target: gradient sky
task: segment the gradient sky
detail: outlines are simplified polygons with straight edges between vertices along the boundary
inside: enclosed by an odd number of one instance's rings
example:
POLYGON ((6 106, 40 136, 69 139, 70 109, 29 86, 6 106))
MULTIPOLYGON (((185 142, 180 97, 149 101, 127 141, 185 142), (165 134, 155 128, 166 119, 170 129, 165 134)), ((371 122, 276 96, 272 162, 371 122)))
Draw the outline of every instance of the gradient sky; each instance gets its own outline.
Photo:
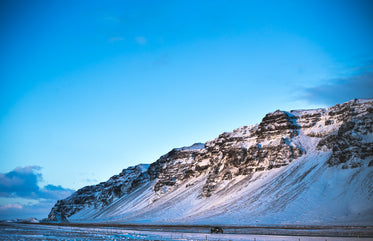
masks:
POLYGON ((266 113, 280 109, 285 110, 323 107, 357 98, 373 98, 373 1, 365 1, 299 1, 93 1, 33 1, 9 0, 0 2, 0 219, 18 217, 45 217, 56 200, 66 197, 74 190, 106 180, 128 166, 152 162, 175 147, 187 146, 197 142, 204 142, 243 125, 259 123, 266 113))

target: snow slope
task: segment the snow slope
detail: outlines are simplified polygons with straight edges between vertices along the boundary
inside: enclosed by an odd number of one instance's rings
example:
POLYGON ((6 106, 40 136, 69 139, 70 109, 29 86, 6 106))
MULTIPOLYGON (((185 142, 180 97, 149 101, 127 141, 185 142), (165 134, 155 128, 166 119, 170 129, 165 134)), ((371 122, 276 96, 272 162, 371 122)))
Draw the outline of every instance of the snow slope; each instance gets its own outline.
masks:
POLYGON ((338 237, 320 236, 318 237, 300 236, 262 235, 258 234, 214 234, 198 232, 194 231, 195 232, 172 232, 159 230, 155 231, 142 231, 123 229, 122 227, 118 228, 102 228, 61 226, 47 225, 24 224, 18 223, 0 223, 0 240, 34 240, 42 241, 47 240, 59 240, 63 241, 68 240, 76 240, 83 241, 87 240, 91 241, 96 240, 105 240, 109 241, 124 240, 139 240, 143 241, 147 240, 152 241, 156 240, 161 241, 300 241, 298 240, 307 241, 349 241, 354 240, 358 241, 365 240, 372 240, 372 238, 359 236, 351 237, 338 237))
POLYGON ((49 215, 50 220, 59 221, 52 218, 64 216, 71 222, 106 222, 172 224, 214 224, 249 225, 272 224, 336 225, 373 225, 373 126, 373 99, 351 101, 325 109, 286 111, 276 111, 265 116, 260 124, 241 127, 229 133, 223 133, 217 138, 204 144, 196 144, 191 147, 174 149, 146 168, 131 174, 131 179, 125 183, 124 191, 109 203, 103 205, 100 199, 77 203, 77 195, 68 198, 57 203, 49 215))

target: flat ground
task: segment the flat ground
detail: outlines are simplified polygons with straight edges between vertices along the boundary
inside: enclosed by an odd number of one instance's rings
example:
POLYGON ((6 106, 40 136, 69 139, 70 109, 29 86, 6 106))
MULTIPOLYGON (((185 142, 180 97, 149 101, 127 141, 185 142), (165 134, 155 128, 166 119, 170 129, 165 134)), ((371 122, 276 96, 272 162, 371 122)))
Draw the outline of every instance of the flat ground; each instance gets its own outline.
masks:
MULTIPOLYGON (((224 228, 225 234, 210 234, 207 226, 160 226, 120 225, 109 227, 108 224, 98 226, 93 224, 55 225, 27 224, 17 223, 0 223, 0 240, 163 240, 182 240, 189 241, 194 240, 198 241, 207 240, 234 241, 238 240, 253 241, 330 241, 365 240, 373 240, 372 228, 364 227, 355 228, 349 227, 347 229, 350 233, 351 237, 343 237, 319 236, 320 228, 313 231, 309 228, 310 235, 303 235, 305 228, 299 231, 300 235, 296 235, 297 231, 294 227, 289 227, 281 228, 277 227, 273 228, 261 227, 251 228, 247 227, 243 228, 224 228), (265 235, 267 229, 270 232, 288 230, 291 235, 265 235), (263 234, 253 234, 241 233, 252 230, 259 232, 263 234), (356 230, 366 231, 360 234, 356 233, 356 236, 352 236, 356 230), (371 236, 367 237, 370 232, 371 236)), ((341 233, 341 227, 338 227, 336 233, 341 233)))

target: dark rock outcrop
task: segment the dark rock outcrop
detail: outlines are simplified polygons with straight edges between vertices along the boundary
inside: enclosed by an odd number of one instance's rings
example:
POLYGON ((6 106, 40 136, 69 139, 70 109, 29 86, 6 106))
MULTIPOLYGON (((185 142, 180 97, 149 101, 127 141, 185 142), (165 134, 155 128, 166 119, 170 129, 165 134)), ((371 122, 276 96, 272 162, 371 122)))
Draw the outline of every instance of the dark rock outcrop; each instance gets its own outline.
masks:
POLYGON ((135 180, 143 173, 147 170, 149 165, 145 164, 141 164, 134 167, 130 167, 123 170, 120 174, 112 176, 108 181, 95 185, 83 187, 67 198, 63 200, 59 200, 51 210, 48 216, 48 221, 59 222, 68 222, 68 217, 85 208, 90 207, 101 208, 106 206, 129 192, 133 182, 135 180))

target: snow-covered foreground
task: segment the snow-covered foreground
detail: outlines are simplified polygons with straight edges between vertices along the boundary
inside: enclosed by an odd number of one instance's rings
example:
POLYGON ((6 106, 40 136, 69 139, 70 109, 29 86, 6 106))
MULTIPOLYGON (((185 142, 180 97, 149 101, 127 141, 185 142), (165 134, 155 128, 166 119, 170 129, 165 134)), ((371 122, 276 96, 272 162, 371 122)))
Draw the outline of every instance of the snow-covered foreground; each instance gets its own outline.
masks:
POLYGON ((124 230, 120 228, 88 228, 61 226, 9 223, 0 223, 0 240, 183 240, 187 241, 196 240, 219 240, 223 241, 226 240, 265 241, 326 241, 324 240, 333 241, 362 240, 373 240, 373 238, 351 237, 318 237, 296 236, 283 236, 261 235, 233 234, 186 233, 182 232, 141 231, 131 230, 124 230))

